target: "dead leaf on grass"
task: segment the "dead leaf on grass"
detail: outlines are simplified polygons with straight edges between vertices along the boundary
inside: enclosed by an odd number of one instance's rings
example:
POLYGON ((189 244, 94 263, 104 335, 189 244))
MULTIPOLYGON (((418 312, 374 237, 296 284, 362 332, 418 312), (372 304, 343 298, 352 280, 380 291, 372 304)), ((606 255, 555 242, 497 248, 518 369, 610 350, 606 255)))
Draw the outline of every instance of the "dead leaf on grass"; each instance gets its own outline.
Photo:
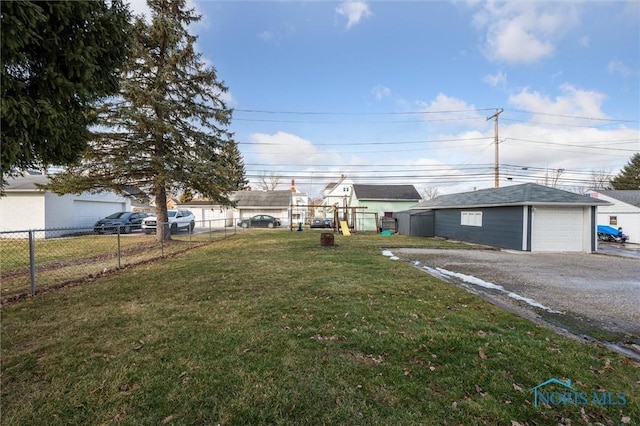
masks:
POLYGON ((379 355, 375 356, 371 354, 365 355, 367 356, 360 354, 355 354, 354 357, 357 361, 359 361, 363 362, 368 365, 378 365, 384 362, 384 359, 382 355, 379 355))
POLYGON ((514 420, 511 421, 511 426, 523 426, 522 424, 514 420))
POLYGON ((482 389, 479 385, 475 385, 475 389, 477 394, 482 397, 486 396, 482 389))
POLYGON ((630 424, 631 422, 631 418, 629 416, 625 416, 621 418, 621 422, 624 424, 630 424))
POLYGON ((479 348, 478 351, 479 357, 482 359, 486 359, 488 358, 483 349, 481 348, 479 348))
POLYGON ((512 385, 514 389, 515 390, 519 392, 523 392, 523 388, 520 386, 514 383, 512 385))
POLYGON ((167 424, 173 421, 174 415, 169 415, 162 420, 162 424, 167 424))
POLYGON ((315 335, 316 336, 312 336, 312 339, 320 341, 346 341, 348 337, 341 335, 333 335, 329 336, 315 335))

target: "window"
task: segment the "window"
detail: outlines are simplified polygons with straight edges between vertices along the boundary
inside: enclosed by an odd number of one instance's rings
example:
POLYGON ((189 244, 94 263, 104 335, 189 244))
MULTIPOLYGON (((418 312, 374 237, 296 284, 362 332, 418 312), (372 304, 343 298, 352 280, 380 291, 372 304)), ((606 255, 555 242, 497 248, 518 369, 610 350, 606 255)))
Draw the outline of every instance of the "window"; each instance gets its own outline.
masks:
POLYGON ((609 224, 612 225, 617 225, 617 216, 609 216, 609 224))
POLYGON ((482 212, 470 212, 463 211, 461 214, 461 226, 473 226, 482 227, 482 212))

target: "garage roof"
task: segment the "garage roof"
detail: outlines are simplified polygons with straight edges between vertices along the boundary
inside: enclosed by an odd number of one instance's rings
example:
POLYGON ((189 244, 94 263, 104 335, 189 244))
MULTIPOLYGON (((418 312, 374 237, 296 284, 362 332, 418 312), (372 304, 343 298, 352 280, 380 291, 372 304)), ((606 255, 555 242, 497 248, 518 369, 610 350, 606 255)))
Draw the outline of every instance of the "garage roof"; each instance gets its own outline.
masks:
POLYGON ((269 207, 288 208, 291 204, 291 191, 287 190, 278 190, 276 191, 238 191, 233 194, 231 198, 235 201, 237 207, 269 207))
POLYGON ((608 202, 592 198, 587 195, 582 195, 533 183, 517 185, 500 188, 494 188, 462 193, 439 196, 433 199, 424 201, 418 204, 414 209, 436 209, 459 208, 492 207, 503 206, 538 205, 573 206, 586 206, 609 205, 608 202))
POLYGON ((634 206, 640 207, 640 190, 598 190, 594 192, 596 192, 634 206))

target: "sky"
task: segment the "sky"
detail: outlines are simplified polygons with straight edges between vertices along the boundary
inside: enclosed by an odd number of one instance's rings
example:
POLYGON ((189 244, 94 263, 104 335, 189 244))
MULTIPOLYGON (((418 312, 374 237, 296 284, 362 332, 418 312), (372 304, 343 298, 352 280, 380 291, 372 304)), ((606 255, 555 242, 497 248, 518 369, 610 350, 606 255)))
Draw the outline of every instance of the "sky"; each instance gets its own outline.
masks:
MULTIPOLYGON (((582 190, 603 175, 615 175, 640 149, 640 1, 364 1, 234 1, 188 0, 203 19, 189 29, 198 36, 197 48, 230 90, 222 96, 234 111, 231 129, 244 159, 247 176, 255 190, 261 178, 281 181, 277 189, 288 189, 293 178, 297 190, 320 198, 323 187, 344 175, 359 184, 413 184, 421 192, 445 194, 494 187, 497 167, 499 186, 536 182, 574 191, 582 190), (496 115, 498 144, 496 154, 496 115)), ((137 14, 145 11, 144 1, 134 0, 131 9, 137 14)))

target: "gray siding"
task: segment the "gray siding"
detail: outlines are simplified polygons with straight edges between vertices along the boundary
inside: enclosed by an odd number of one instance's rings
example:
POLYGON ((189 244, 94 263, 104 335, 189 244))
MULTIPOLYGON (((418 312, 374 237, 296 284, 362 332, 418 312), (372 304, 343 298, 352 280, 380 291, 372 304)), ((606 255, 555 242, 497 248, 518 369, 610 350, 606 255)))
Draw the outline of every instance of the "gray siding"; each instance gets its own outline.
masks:
POLYGON ((393 215, 397 222, 397 232, 403 235, 427 237, 431 237, 435 236, 434 230, 435 226, 435 211, 427 211, 407 210, 409 211, 395 212, 393 215))
POLYGON ((499 207, 469 209, 451 209, 435 210, 435 235, 437 236, 509 249, 522 250, 523 228, 523 206, 499 207), (482 227, 461 225, 461 211, 482 211, 482 227))

